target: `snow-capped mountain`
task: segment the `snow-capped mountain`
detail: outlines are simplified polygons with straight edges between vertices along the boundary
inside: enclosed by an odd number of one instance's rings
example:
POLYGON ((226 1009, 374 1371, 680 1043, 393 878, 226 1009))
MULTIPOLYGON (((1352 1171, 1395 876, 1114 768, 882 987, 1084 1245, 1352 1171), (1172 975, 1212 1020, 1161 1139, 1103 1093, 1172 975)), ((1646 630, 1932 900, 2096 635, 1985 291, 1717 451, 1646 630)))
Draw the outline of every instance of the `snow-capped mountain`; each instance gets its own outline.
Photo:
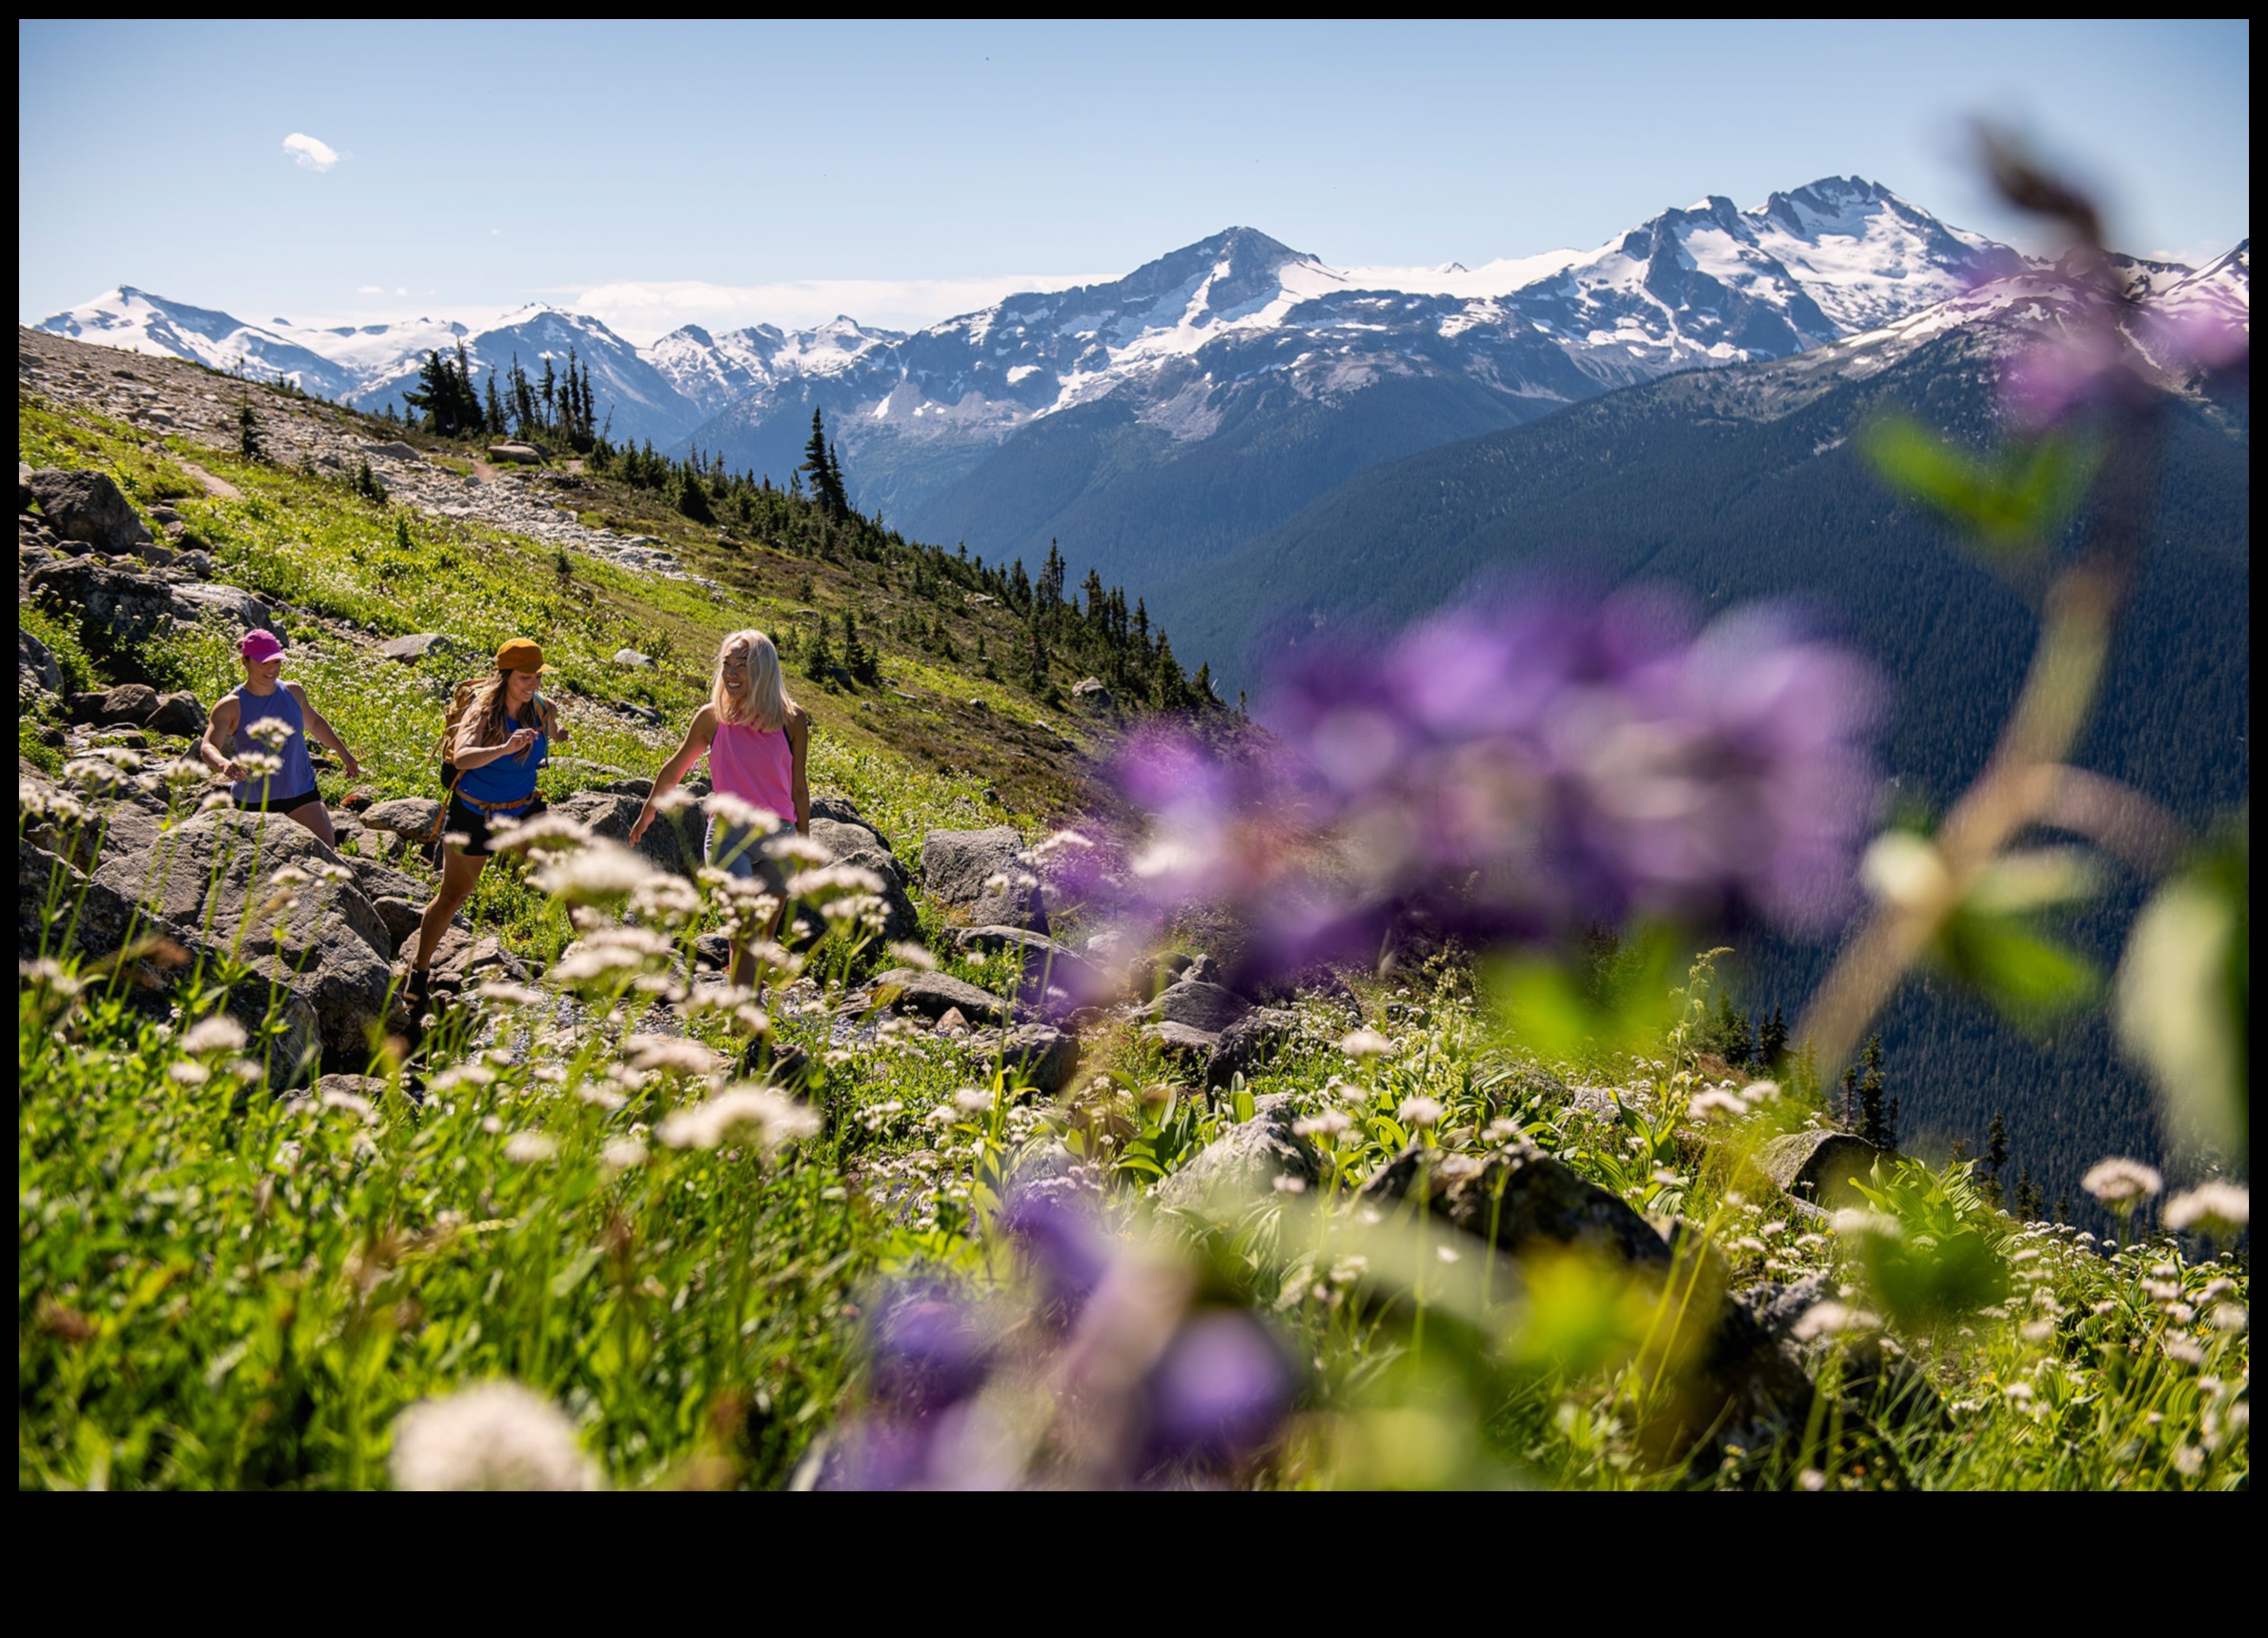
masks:
POLYGON ((39 330, 143 354, 188 358, 224 372, 256 374, 270 380, 286 375, 312 393, 337 399, 352 389, 354 371, 299 340, 283 320, 268 327, 248 324, 225 313, 172 301, 125 285, 44 320, 39 330))
POLYGON ((879 347, 906 339, 903 333, 867 328, 845 316, 805 332, 784 332, 772 325, 757 325, 716 335, 697 326, 686 326, 664 336, 642 352, 679 394, 707 415, 722 409, 758 389, 794 375, 826 375, 840 373, 879 347))

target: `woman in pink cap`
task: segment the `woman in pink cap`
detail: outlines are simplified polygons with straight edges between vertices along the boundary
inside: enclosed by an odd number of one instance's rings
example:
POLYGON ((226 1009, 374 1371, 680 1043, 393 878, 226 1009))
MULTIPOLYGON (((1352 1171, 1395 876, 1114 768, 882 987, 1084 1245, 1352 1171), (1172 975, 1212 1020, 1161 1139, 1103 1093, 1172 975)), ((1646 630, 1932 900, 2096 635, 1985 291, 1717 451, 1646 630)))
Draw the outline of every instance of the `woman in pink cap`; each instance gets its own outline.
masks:
MULTIPOLYGON (((784 871, 762 845, 791 821, 799 834, 808 835, 811 816, 807 771, 809 720, 786 691, 776 645, 761 630, 744 629, 725 636, 719 650, 711 700, 699 709, 680 745, 655 777, 651 793, 628 836, 634 846, 656 818, 657 804, 706 754, 714 791, 727 801, 713 803, 704 850, 710 862, 733 875, 755 879, 784 906, 784 871)), ((754 972, 745 940, 735 947, 732 977, 737 983, 750 983, 754 972)))
POLYGON ((207 767, 230 780, 235 806, 249 811, 284 813, 328 846, 336 844, 330 815, 319 798, 306 740, 311 736, 338 754, 349 779, 360 776, 359 762, 296 682, 279 682, 284 645, 273 632, 256 628, 246 633, 238 645, 246 681, 214 705, 197 753, 207 767))

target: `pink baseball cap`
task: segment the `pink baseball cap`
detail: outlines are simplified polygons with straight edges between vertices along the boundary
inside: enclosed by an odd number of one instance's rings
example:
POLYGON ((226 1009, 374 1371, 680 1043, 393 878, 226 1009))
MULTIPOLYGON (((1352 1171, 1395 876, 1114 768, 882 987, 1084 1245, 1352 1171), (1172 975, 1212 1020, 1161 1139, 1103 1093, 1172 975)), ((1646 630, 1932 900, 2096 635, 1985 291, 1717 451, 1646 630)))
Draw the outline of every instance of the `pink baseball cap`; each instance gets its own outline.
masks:
POLYGON ((274 633, 261 628, 255 628, 247 632, 239 643, 239 653, 247 662, 260 663, 276 658, 284 653, 284 645, 274 633))

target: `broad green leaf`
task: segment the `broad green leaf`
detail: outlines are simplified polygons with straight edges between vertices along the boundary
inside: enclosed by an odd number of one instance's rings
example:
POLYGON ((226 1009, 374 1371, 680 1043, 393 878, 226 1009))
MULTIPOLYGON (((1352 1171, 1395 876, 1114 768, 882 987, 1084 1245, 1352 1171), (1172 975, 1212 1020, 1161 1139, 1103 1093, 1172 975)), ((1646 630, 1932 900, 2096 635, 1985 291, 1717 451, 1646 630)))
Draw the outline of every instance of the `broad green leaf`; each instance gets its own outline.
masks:
POLYGON ((1995 457, 1982 460, 1952 445, 1909 417, 1891 415, 1876 419, 1861 432, 1860 446, 1883 480, 1960 527, 1988 556, 2011 561, 2035 556, 2054 542, 2083 498, 2100 459, 2096 449, 2069 435, 2053 435, 2035 441, 2011 442, 1995 457))
POLYGON ((1936 954, 1950 971, 1974 988, 2008 1018, 2022 1027, 2037 1029, 2062 1015, 2092 1002, 2101 990, 2101 973, 2085 958, 2029 925, 2025 919, 1966 904, 1946 920, 1936 942, 1936 954))

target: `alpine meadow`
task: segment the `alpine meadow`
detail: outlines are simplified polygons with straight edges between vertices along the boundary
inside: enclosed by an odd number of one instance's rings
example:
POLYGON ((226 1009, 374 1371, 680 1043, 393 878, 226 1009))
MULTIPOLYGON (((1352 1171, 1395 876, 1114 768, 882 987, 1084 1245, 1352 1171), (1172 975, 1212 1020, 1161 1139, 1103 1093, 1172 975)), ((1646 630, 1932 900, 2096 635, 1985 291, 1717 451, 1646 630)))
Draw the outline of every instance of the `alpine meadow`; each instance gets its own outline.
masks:
MULTIPOLYGON (((351 83, 242 190, 246 225, 293 219, 270 266, 199 273, 197 232, 151 220, 149 262, 82 276, 67 222, 23 224, 19 383, 19 1489, 269 1490, 2249 1490, 2249 238, 2139 255, 2104 179, 1991 122, 1961 152, 1986 234, 1858 173, 1627 216, 1597 247, 1418 268, 1372 260, 1425 210, 1482 231, 1463 92, 1412 100, 1411 49, 1533 73, 1522 51, 1637 45, 1618 24, 1329 25, 1187 150, 1188 87, 1120 100, 1147 35, 1127 24, 949 29, 567 23, 530 63, 638 88, 613 158, 565 137, 474 182, 419 173, 351 83), (1170 221, 1124 275, 815 278, 874 252, 876 217, 912 248, 1059 229, 1066 269, 1170 221), (1085 86, 1093 125, 1018 167, 918 87, 949 71, 980 108, 1017 88, 1085 86), (877 131, 718 137, 812 108, 798 75, 871 41, 877 131), (1348 228, 1349 263, 1187 215, 1229 197, 1348 228), (1299 76, 1375 86, 1377 104, 1282 149, 1299 76), (263 321, 288 281, 337 280, 341 252, 410 271, 263 321), (697 56, 680 97, 642 78, 656 32, 697 56), (1314 178, 1367 131, 1376 155, 1322 191, 1314 178), (762 199, 761 231, 717 220, 725 192, 762 199), (730 67, 780 109, 718 102, 730 67)), ((151 66, 114 24, 24 24, 26 88, 114 43, 125 84, 151 66)), ((2242 25, 2097 25, 2144 97, 2160 52, 2241 50, 2242 25)), ((314 23, 257 44, 252 84, 325 41, 395 61, 360 26, 314 23)), ((1852 155, 1920 105, 1853 69, 1852 155)), ((1617 188, 1647 115, 1554 161, 1617 188)), ((125 163, 26 137, 28 189, 125 163)), ((166 56, 256 44, 233 24, 181 24, 166 56)), ((1694 153, 1749 176, 1728 111, 1694 153)), ((1632 59, 1648 96, 1700 76, 1632 59)), ((461 57, 485 26, 412 30, 461 57)))

